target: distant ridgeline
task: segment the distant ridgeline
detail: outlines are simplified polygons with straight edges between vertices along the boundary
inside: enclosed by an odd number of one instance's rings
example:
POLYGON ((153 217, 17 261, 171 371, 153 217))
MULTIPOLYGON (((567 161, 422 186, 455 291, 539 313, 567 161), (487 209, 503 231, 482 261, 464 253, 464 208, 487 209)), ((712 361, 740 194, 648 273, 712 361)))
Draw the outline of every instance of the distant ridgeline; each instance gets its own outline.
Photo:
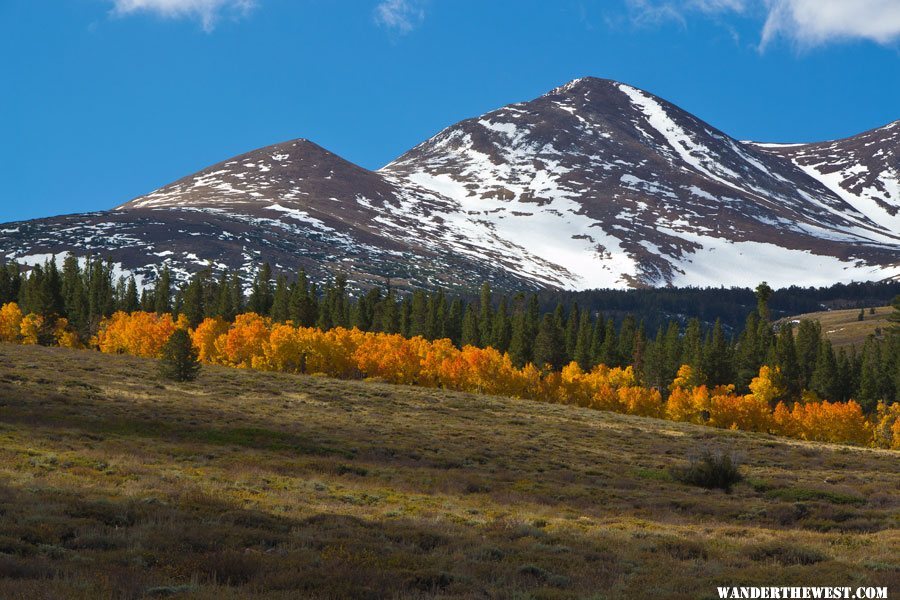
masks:
MULTIPOLYGON (((773 290, 763 283, 756 289, 656 289, 504 296, 497 298, 485 283, 478 298, 451 298, 440 292, 417 291, 400 297, 392 288, 372 288, 359 297, 351 297, 343 274, 321 287, 309 281, 303 271, 295 277, 273 273, 267 264, 259 268, 247 294, 235 272, 215 276, 208 270, 195 274, 189 282, 177 288, 165 267, 154 285, 139 291, 133 279, 115 279, 111 266, 96 258, 82 268, 76 258, 68 256, 60 270, 53 261, 32 268, 26 277, 14 263, 0 268, 0 305, 17 303, 16 311, 42 317, 25 322, 35 343, 59 343, 64 332, 68 344, 92 345, 102 321, 117 312, 145 311, 180 316, 192 329, 211 316, 231 323, 239 313, 255 313, 276 322, 329 330, 340 327, 435 340, 448 339, 457 347, 493 348, 508 355, 518 369, 530 363, 556 370, 573 361, 587 372, 597 365, 632 367, 641 385, 666 392, 682 364, 690 366, 698 382, 708 386, 733 385, 743 394, 764 365, 778 370, 784 399, 799 400, 805 391, 833 401, 857 400, 870 413, 880 401, 891 403, 900 398, 900 334, 870 338, 862 348, 833 350, 817 323, 806 321, 795 327, 774 328, 775 317, 818 309, 823 306, 882 306, 900 294, 900 282, 839 285, 830 288, 773 290)), ((17 339, 27 334, 16 330, 5 336, 17 339)))
MULTIPOLYGON (((727 331, 739 330, 744 323, 747 313, 756 308, 757 300, 753 288, 654 288, 593 290, 570 292, 548 290, 538 294, 541 306, 549 311, 559 303, 567 306, 575 302, 583 309, 602 312, 619 320, 629 313, 644 322, 650 329, 670 319, 679 319, 683 324, 692 318, 698 318, 707 326, 719 319, 727 331)), ((788 316, 820 311, 885 306, 900 294, 900 281, 841 284, 818 288, 803 288, 794 286, 775 290, 770 298, 769 307, 773 321, 788 316)), ((747 282, 755 286, 759 282, 747 282)))

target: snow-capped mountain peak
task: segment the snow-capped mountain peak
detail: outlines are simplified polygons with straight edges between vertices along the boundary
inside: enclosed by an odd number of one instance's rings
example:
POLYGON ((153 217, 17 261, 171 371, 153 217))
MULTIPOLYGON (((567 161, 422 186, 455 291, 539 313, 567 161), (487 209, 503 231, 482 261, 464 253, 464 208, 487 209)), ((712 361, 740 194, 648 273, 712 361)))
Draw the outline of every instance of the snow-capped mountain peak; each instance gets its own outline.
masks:
POLYGON ((184 275, 205 265, 236 268, 267 260, 287 270, 304 266, 315 278, 342 270, 361 286, 389 277, 402 285, 463 287, 489 278, 510 289, 548 286, 573 289, 657 285, 745 285, 764 278, 772 284, 823 284, 900 276, 900 128, 896 123, 846 139, 818 144, 780 145, 740 142, 676 106, 648 92, 615 81, 586 77, 564 84, 531 101, 512 104, 450 126, 376 172, 361 168, 306 140, 284 142, 229 159, 106 212, 13 224, 0 230, 0 243, 10 259, 71 251, 109 253, 126 268, 150 277, 161 261, 184 275))

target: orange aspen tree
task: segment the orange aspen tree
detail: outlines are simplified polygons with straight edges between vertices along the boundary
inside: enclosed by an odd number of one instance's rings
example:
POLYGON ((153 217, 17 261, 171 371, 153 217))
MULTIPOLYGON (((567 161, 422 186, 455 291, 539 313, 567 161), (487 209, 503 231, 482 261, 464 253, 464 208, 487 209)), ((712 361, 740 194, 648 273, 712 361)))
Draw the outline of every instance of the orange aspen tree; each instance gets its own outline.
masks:
POLYGON ((41 315, 30 313, 23 317, 20 324, 21 343, 25 345, 34 345, 38 344, 38 337, 41 329, 44 323, 44 319, 41 315))
POLYGON ((230 365, 243 368, 252 368, 254 357, 258 360, 263 357, 263 344, 268 341, 270 333, 270 320, 253 313, 245 313, 237 316, 234 322, 227 333, 216 342, 216 351, 220 353, 230 365))
POLYGON ((16 302, 11 302, 3 305, 0 309, 0 342, 16 342, 19 340, 23 315, 16 302))
POLYGON ((191 332, 192 342, 198 353, 198 358, 201 362, 217 364, 223 362, 224 357, 217 346, 218 339, 226 335, 230 326, 226 321, 220 318, 206 318, 191 332))

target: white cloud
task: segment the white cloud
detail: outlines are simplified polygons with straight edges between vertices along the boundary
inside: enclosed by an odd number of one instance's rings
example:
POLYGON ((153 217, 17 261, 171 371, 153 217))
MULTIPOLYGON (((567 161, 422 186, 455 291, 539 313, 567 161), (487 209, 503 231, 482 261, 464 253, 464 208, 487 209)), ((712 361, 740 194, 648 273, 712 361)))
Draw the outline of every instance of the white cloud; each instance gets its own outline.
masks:
POLYGON ((141 12, 154 13, 165 18, 190 18, 199 19, 205 31, 211 31, 220 17, 224 14, 243 16, 255 6, 255 0, 113 0, 114 7, 113 12, 117 15, 128 15, 141 12))
POLYGON ((762 36, 762 48, 777 36, 789 37, 806 46, 820 45, 833 40, 861 38, 884 44, 900 39, 900 0, 768 0, 769 12, 762 36))
POLYGON ((761 49, 777 37, 790 39, 802 46, 816 46, 838 40, 855 39, 865 39, 884 44, 900 39, 900 0, 625 0, 635 22, 642 23, 672 20, 685 24, 690 14, 699 12, 708 15, 723 15, 731 13, 748 14, 766 19, 761 36, 761 49))
POLYGON ((384 0, 375 7, 375 19, 378 24, 401 33, 407 33, 411 31, 423 22, 425 17, 425 10, 419 0, 384 0))

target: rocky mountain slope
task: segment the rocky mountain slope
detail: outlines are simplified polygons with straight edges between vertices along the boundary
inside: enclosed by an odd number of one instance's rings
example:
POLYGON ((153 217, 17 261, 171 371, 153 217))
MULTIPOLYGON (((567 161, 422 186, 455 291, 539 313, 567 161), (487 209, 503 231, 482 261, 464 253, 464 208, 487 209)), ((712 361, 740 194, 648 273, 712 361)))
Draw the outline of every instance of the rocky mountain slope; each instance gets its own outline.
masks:
POLYGON ((451 126, 378 171, 365 170, 305 140, 288 141, 230 159, 106 212, 58 217, 0 226, 0 254, 31 263, 68 251, 107 255, 123 270, 149 279, 164 261, 181 277, 210 263, 217 268, 245 268, 265 260, 283 269, 305 268, 317 279, 342 270, 359 286, 381 283, 388 276, 398 285, 467 287, 489 278, 499 288, 555 287, 573 289, 659 285, 748 285, 764 279, 775 285, 824 285, 840 281, 885 279, 900 276, 900 131, 897 123, 841 141, 788 146, 740 142, 659 97, 618 82, 590 78, 575 80, 532 101, 512 105, 451 126))

